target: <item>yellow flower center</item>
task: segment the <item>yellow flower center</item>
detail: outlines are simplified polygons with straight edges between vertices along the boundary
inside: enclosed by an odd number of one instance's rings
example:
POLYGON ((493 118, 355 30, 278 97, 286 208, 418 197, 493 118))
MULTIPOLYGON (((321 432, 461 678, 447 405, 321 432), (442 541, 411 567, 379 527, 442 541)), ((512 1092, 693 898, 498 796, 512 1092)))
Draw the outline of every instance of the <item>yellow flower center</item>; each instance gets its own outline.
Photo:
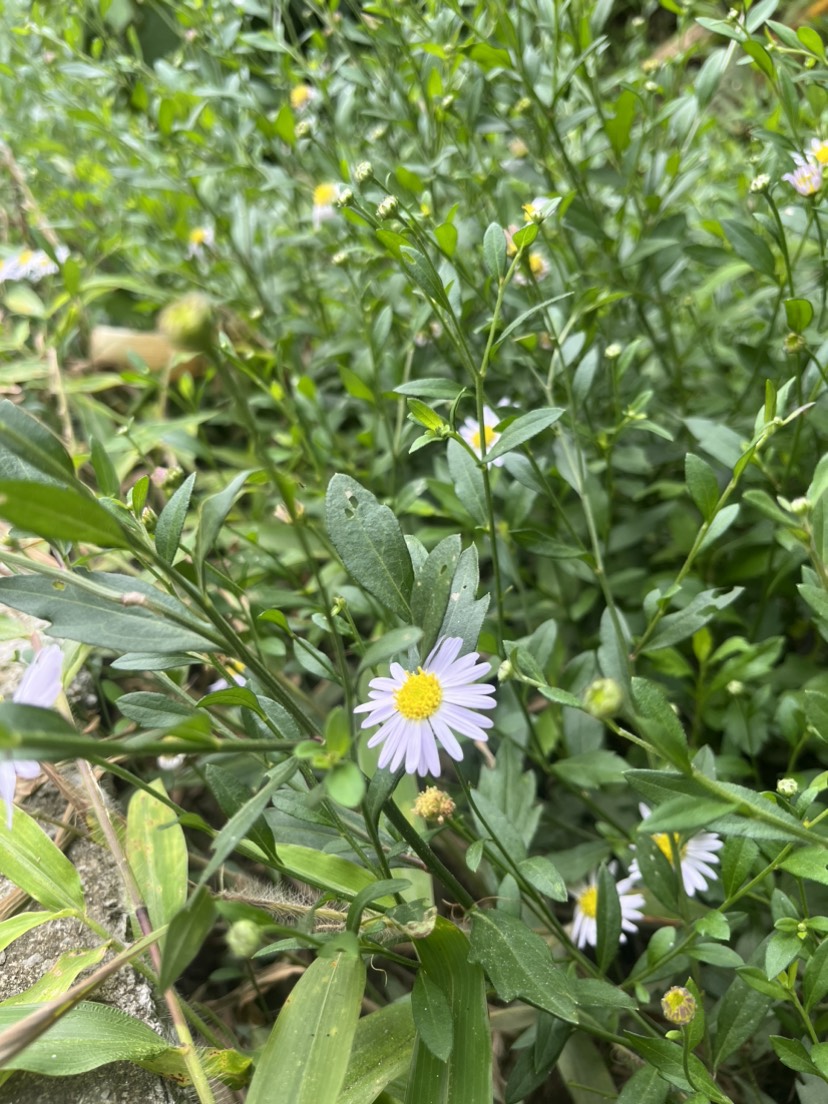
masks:
POLYGON ((828 164, 828 140, 824 141, 821 141, 818 146, 812 147, 812 153, 816 160, 821 164, 828 164))
POLYGON ((593 885, 584 890, 578 899, 578 905, 582 913, 586 916, 593 919, 597 918, 597 911, 598 895, 597 886, 593 885))
POLYGON ((437 676, 423 671, 421 667, 416 673, 407 673, 406 681, 394 694, 394 699, 398 712, 408 720, 424 720, 436 713, 440 706, 443 697, 441 684, 437 676))
MULTIPOLYGON (((487 451, 489 450, 499 435, 491 426, 484 426, 482 437, 484 437, 487 451)), ((481 433, 479 429, 471 437, 472 446, 479 452, 481 451, 481 433)))
POLYGON ((337 188, 335 184, 328 183, 318 185, 314 190, 313 195, 313 202, 314 206, 321 207, 332 205, 337 195, 337 188))
POLYGON ((536 252, 534 252, 529 254, 529 268, 534 276, 540 276, 544 271, 545 267, 545 263, 542 255, 536 252))
MULTIPOLYGON (((659 849, 672 864, 673 860, 673 850, 669 834, 665 833, 658 833, 651 838, 659 849)), ((678 851, 680 858, 684 857, 686 850, 686 845, 683 847, 679 845, 679 837, 677 833, 673 833, 672 838, 678 851)))
POLYGON ((17 259, 18 263, 22 264, 26 264, 32 259, 34 255, 31 250, 23 250, 19 255, 17 259))
POLYGON ((290 96, 290 100, 291 106, 295 109, 299 109, 308 103, 312 96, 312 88, 306 84, 300 84, 291 89, 290 96))
POLYGON ((189 242, 194 245, 201 245, 205 242, 207 235, 206 229, 202 227, 199 227, 192 230, 189 235, 189 242))

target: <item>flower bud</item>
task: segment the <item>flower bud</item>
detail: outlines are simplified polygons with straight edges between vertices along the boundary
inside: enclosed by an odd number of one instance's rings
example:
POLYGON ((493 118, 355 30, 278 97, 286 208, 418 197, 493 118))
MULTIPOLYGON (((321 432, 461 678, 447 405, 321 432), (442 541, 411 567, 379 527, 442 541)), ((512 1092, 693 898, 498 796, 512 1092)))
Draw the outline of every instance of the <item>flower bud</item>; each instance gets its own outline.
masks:
POLYGON ((679 1025, 689 1024, 693 1019, 696 1013, 696 1001, 693 995, 687 988, 675 986, 669 989, 662 998, 661 1005, 664 1017, 671 1023, 679 1025))
POLYGON ((371 161, 361 161, 356 167, 354 173, 354 178, 358 184, 362 184, 373 178, 373 167, 371 161))
POLYGON ((452 816, 455 810, 455 803, 449 795, 435 786, 430 786, 419 794, 413 805, 414 814, 428 820, 436 820, 438 824, 442 825, 446 819, 452 816))
POLYGON ((770 185, 770 178, 768 174, 760 174, 752 180, 749 186, 751 193, 762 193, 767 191, 770 185))
POLYGON ((215 338, 216 318, 213 304, 206 296, 198 292, 192 292, 180 298, 166 307, 159 316, 159 325, 161 330, 174 346, 183 349, 207 352, 213 347, 215 338))
POLYGON ((247 919, 240 919, 231 925, 226 935, 226 940, 228 947, 233 955, 239 958, 248 959, 252 957, 261 946, 261 929, 254 921, 247 919))
POLYGON ((584 708, 589 714, 598 719, 607 719, 617 714, 623 705, 624 697, 622 688, 616 680, 611 678, 600 678, 593 681, 586 689, 583 696, 584 708))
POLYGON ((312 121, 304 119, 297 122, 295 126, 295 135, 297 139, 302 139, 310 137, 313 131, 312 121))
POLYGON ((778 794, 789 799, 795 797, 798 792, 799 788, 798 784, 794 778, 789 777, 785 777, 778 780, 776 788, 778 794))
POLYGON ((349 207, 354 201, 354 194, 351 188, 345 187, 340 190, 335 200, 335 205, 339 208, 349 207))
POLYGON ((398 211, 398 200, 396 196, 392 195, 387 195, 378 206, 376 212, 377 216, 381 221, 392 217, 398 211))

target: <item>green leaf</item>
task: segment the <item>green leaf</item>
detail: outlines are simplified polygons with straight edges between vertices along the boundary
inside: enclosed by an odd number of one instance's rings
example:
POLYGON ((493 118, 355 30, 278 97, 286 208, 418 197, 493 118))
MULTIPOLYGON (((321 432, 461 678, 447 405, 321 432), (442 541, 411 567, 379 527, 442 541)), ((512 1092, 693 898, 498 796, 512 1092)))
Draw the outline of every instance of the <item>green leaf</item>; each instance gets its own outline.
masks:
POLYGON ((824 938, 809 959, 805 968, 803 980, 803 991, 805 1010, 809 1011, 817 1004, 821 1002, 828 993, 828 938, 824 938))
POLYGON ((692 1084, 687 1080, 682 1047, 666 1039, 651 1039, 625 1032, 625 1036, 630 1047, 650 1065, 656 1069, 669 1083, 686 1092, 700 1090, 715 1104, 733 1104, 732 1099, 719 1089, 702 1063, 693 1053, 688 1056, 688 1068, 692 1080, 692 1084))
MULTIPOLYGON (((663 617, 644 650, 647 654, 664 648, 671 647, 692 635, 714 618, 717 613, 726 608, 740 597, 744 591, 743 587, 735 586, 728 591, 706 590, 696 595, 683 609, 663 617)), ((728 523, 735 519, 730 507, 726 507, 715 518, 707 535, 707 539, 721 518, 728 523)), ((734 504, 734 508, 738 511, 738 504, 734 504)), ((716 532, 713 539, 720 534, 716 532)))
MULTIPOLYGON (((45 1033, 12 1058, 4 1061, 4 1070, 22 1070, 49 1076, 65 1076, 81 1074, 115 1061, 136 1061, 151 1058, 171 1049, 169 1043, 144 1023, 113 1007, 99 1003, 82 1002, 60 1017, 45 1033)), ((0 1006, 0 1032, 21 1023, 25 1018, 41 1008, 40 1004, 0 1006)))
POLYGON ((441 280, 431 261, 420 251, 408 245, 402 245, 400 249, 400 256, 408 270, 414 283, 424 292, 427 298, 446 310, 450 310, 450 304, 441 280))
POLYGON ((196 476, 194 471, 177 489, 166 504, 158 518, 155 534, 155 542, 158 553, 165 562, 172 564, 178 549, 181 535, 185 521, 196 476))
POLYGON ((0 833, 0 873, 25 893, 46 908, 56 912, 67 909, 80 913, 84 911, 84 894, 76 868, 33 819, 14 806, 12 827, 9 832, 3 823, 0 833))
POLYGON ((73 462, 58 438, 34 418, 5 398, 0 403, 0 475, 5 479, 24 479, 36 473, 46 477, 45 482, 77 485, 73 462))
POLYGON ((162 959, 159 977, 159 988, 164 991, 171 987, 200 951, 213 925, 215 908, 210 892, 203 886, 199 886, 184 906, 171 920, 162 947, 162 959))
POLYGON ((0 579, 0 601, 13 608, 47 620, 52 623, 52 635, 77 641, 121 653, 126 645, 132 651, 142 650, 153 654, 193 650, 201 652, 218 651, 218 646, 191 628, 174 623, 163 616, 166 611, 186 619, 189 624, 198 624, 180 602, 140 579, 107 573, 89 573, 77 571, 57 579, 36 575, 15 576, 0 579), (126 595, 135 596, 135 604, 123 602, 126 595), (99 589, 109 592, 106 597, 100 596, 99 589))
POLYGON ((447 446, 447 457, 449 469, 457 497, 476 523, 484 528, 488 525, 488 514, 483 476, 478 463, 465 447, 450 439, 447 446))
POLYGON ((516 448, 558 421, 565 412, 563 408, 549 408, 532 411, 517 418, 507 426, 495 441, 492 447, 486 452, 486 464, 516 448))
POLYGON ((329 482, 326 497, 326 518, 330 537, 346 568, 353 578, 394 612, 407 620, 410 615, 409 599, 414 579, 412 563, 399 523, 390 509, 381 505, 372 494, 349 476, 337 473, 329 482))
POLYGON ((607 117, 604 129, 616 155, 620 155, 629 146, 631 128, 634 120, 637 102, 637 97, 630 89, 624 89, 616 100, 614 117, 607 117))
POLYGON ((824 847, 818 846, 797 849, 780 864, 782 868, 796 877, 802 878, 828 886, 828 852, 824 847))
POLYGON ((205 499, 201 506, 198 527, 196 532, 194 557, 197 568, 202 571, 204 561, 212 548, 229 513, 237 497, 252 472, 247 470, 239 473, 224 490, 205 499))
POLYGON ((363 912, 370 903, 393 894, 397 894, 410 887, 411 883, 406 879, 387 879, 373 882, 360 891, 354 898, 349 907, 346 922, 346 929, 358 934, 363 912))
POLYGON ((764 965, 766 978, 771 981, 777 978, 799 955, 802 950, 803 944, 796 933, 776 932, 770 939, 765 949, 765 961, 764 965))
MULTIPOLYGON (((133 795, 128 806, 125 848, 129 862, 146 906, 153 928, 158 928, 170 923, 173 918, 184 906, 187 897, 188 879, 188 854, 184 833, 172 810, 146 790, 138 790, 133 795)), ((150 787, 166 797, 166 792, 160 780, 155 780, 150 787)), ((166 945, 168 934, 159 943, 163 949, 166 945)))
POLYGON ((753 60, 761 71, 773 82, 776 75, 775 68, 771 56, 761 43, 753 39, 749 39, 742 42, 742 48, 753 60))
POLYGON ((365 968, 359 955, 342 952, 330 957, 316 959, 300 979, 285 1002, 258 1061, 247 1097, 247 1104, 336 1104, 345 1079, 365 985, 365 968))
POLYGON ((28 737, 42 737, 51 741, 57 746, 56 756, 61 756, 60 748, 62 742, 75 736, 77 731, 56 710, 18 704, 12 701, 0 701, 0 747, 4 747, 12 750, 25 745, 28 737))
POLYGON ((564 903, 568 897, 566 886, 562 877, 552 862, 540 855, 523 860, 517 865, 523 877, 536 889, 553 900, 564 903))
POLYGON ((482 969, 471 962, 467 937, 445 918, 437 917, 434 932, 415 944, 421 967, 431 981, 444 992, 451 1012, 454 1044, 447 1062, 436 1058, 420 1038, 416 1042, 404 1104, 423 1104, 427 1101, 443 1104, 479 1104, 493 1100, 491 1034, 488 1018, 485 979, 482 969))
POLYGON ((30 286, 24 283, 20 283, 9 288, 3 298, 3 302, 9 312, 20 316, 43 319, 47 316, 46 308, 42 300, 30 286))
POLYGON ((730 802, 713 799, 699 798, 695 796, 681 796, 666 801, 646 817, 640 826, 640 831, 652 834, 667 832, 686 831, 703 828, 732 810, 736 805, 736 801, 730 802))
MULTIPOLYGON (((248 837, 255 825, 260 834, 262 829, 256 825, 265 809, 270 805, 273 795, 291 778, 298 768, 298 761, 293 756, 266 773, 267 781, 256 794, 237 809, 220 831, 211 844, 213 855, 201 875, 200 884, 204 884, 238 845, 240 841, 248 837)), ((210 778, 211 786, 218 781, 214 773, 210 778)))
POLYGON ((784 302, 788 328, 795 333, 800 334, 810 325, 815 311, 809 300, 801 298, 788 298, 784 302))
POLYGON ((461 557, 461 539, 459 535, 451 535, 440 542, 432 551, 421 568, 417 571, 411 595, 411 616, 414 623, 423 629, 422 654, 426 656, 437 642, 449 603, 454 576, 461 557))
POLYGON ((3 479, 0 483, 0 515, 22 529, 50 540, 56 539, 95 544, 104 548, 128 548, 129 544, 121 527, 112 515, 88 494, 70 487, 60 487, 41 482, 29 482, 3 479))
POLYGON ((651 1066, 645 1066, 636 1070, 630 1079, 626 1082, 617 1099, 616 1104, 664 1104, 670 1089, 668 1082, 662 1078, 658 1070, 651 1066))
POLYGON ((721 1000, 715 1012, 714 1024, 715 1030, 712 1054, 715 1069, 756 1034, 763 1023, 771 1004, 771 998, 766 994, 759 993, 746 984, 742 978, 736 977, 731 983, 721 1000))
POLYGON ((447 998, 441 987, 429 977, 425 970, 420 970, 417 974, 412 992, 411 1005, 414 1021, 418 1036, 431 1053, 442 1062, 447 1061, 453 1048, 453 1025, 451 1009, 447 998))
POLYGON ((127 718, 144 728, 170 729, 193 717, 196 711, 192 705, 170 698, 162 693, 139 691, 122 695, 117 701, 118 710, 127 718))
POLYGON ((692 453, 688 453, 685 458, 685 474, 687 485, 694 502, 705 520, 709 521, 713 515, 720 496, 718 482, 712 469, 706 461, 692 453))
POLYGON ((820 1076, 818 1069, 810 1059, 808 1052, 799 1040, 789 1039, 781 1036, 769 1035, 769 1040, 779 1060, 787 1067, 801 1073, 820 1076))
MULTIPOLYGON (((225 817, 229 820, 253 798, 253 792, 235 776, 234 772, 208 762, 205 767, 205 778, 225 817)), ((267 856, 274 854, 273 833, 262 815, 247 826, 246 837, 267 856)))
POLYGON ((775 280, 776 276, 776 264, 770 249, 763 239, 741 221, 734 219, 723 219, 721 225, 727 238, 737 255, 751 265, 754 271, 775 280))
POLYGON ((363 1017, 357 1025, 344 1084, 335 1104, 373 1104, 380 1099, 379 1095, 388 1084, 406 1073, 410 1064, 415 1038, 415 1032, 410 999, 406 997, 363 1017))
POLYGON ((680 722, 661 688, 656 683, 637 677, 632 679, 632 698, 638 721, 644 735, 666 761, 682 770, 689 770, 690 765, 685 734, 680 722))
POLYGON ((499 997, 507 1001, 519 998, 569 1022, 576 1022, 576 1009, 565 974, 552 958, 550 950, 541 937, 529 929, 523 921, 502 911, 475 909, 472 914, 469 961, 480 963, 485 969, 499 997))
POLYGON ((622 916, 620 902, 615 880, 605 864, 598 871, 597 892, 597 931, 596 956, 600 971, 605 972, 617 954, 622 930, 622 916))
POLYGON ((476 650, 481 629, 490 601, 490 594, 485 594, 480 599, 476 598, 479 582, 478 555, 476 545, 472 544, 461 553, 452 581, 450 599, 438 637, 462 637, 463 643, 460 655, 476 650))
POLYGON ((726 839, 725 845, 720 854, 721 862, 721 880, 724 893, 726 897, 733 895, 742 885, 750 873, 759 854, 759 848, 754 840, 747 838, 734 838, 726 839))
POLYGON ((499 281, 505 274, 507 269, 506 254, 506 241, 503 229, 498 223, 491 223, 484 234, 483 243, 483 252, 485 265, 491 277, 499 281))
POLYGON ((8 1007, 23 1004, 31 1005, 49 1001, 66 993, 77 979, 79 975, 97 965, 109 951, 109 946, 105 943, 89 950, 65 952, 59 956, 45 973, 27 989, 4 1000, 1 1006, 8 1007))
POLYGON ((325 775, 324 786, 331 799, 346 808, 353 809, 357 808, 362 801, 366 790, 365 776, 355 762, 347 761, 336 765, 325 775))
POLYGON ((90 440, 91 460, 100 492, 104 495, 110 497, 117 497, 120 490, 120 485, 116 471, 108 454, 103 446, 97 438, 93 437, 90 440))
POLYGON ((58 912, 52 911, 33 911, 21 913, 0 921, 0 952, 4 951, 14 941, 31 930, 51 920, 60 919, 74 914, 74 910, 63 910, 58 912))
POLYGON ((393 394, 406 397, 412 396, 433 401, 447 400, 452 402, 463 393, 464 388, 452 380, 440 378, 424 378, 419 380, 408 381, 394 388, 393 394))

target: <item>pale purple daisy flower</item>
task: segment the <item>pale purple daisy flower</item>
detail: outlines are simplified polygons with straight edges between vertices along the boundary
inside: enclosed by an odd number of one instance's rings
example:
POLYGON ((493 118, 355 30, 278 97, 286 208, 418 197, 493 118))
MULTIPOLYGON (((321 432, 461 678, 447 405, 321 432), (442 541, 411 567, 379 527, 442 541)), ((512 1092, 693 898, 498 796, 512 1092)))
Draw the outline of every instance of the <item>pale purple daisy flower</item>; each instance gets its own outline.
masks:
MULTIPOLYGON (((587 882, 571 890, 570 895, 575 899, 575 907, 571 929, 571 938, 580 950, 585 946, 597 946, 597 927, 598 895, 597 872, 593 872, 587 882)), ((638 923, 643 917, 644 896, 639 892, 632 892, 638 879, 631 874, 627 877, 617 882, 616 887, 620 904, 622 932, 619 942, 626 943, 626 933, 635 933, 638 928, 638 923)))
MULTIPOLYGON (((681 877, 686 895, 691 898, 698 892, 703 892, 708 888, 708 884, 717 878, 717 872, 712 868, 719 863, 718 851, 724 846, 723 840, 715 833, 705 831, 696 834, 683 841, 678 833, 672 833, 672 844, 669 832, 653 834, 651 838, 669 861, 673 864, 673 843, 679 853, 681 877)), ((640 880, 640 870, 636 859, 630 865, 630 876, 640 880)), ((642 818, 649 816, 652 810, 642 802, 639 807, 642 818)))
POLYGON ((495 708, 494 685, 476 683, 477 679, 490 671, 490 663, 478 663, 479 655, 475 651, 458 658, 463 642, 461 637, 446 637, 441 639, 416 671, 407 671, 398 663, 390 664, 390 676, 371 679, 369 696, 372 700, 356 707, 354 713, 369 713, 360 727, 382 726, 369 738, 368 747, 384 744, 379 759, 379 767, 395 770, 404 762, 406 773, 439 776, 440 768, 437 740, 453 760, 462 761, 463 753, 454 732, 476 741, 487 741, 486 729, 492 727, 493 721, 479 711, 495 708))
MULTIPOLYGON (((61 691, 62 653, 59 645, 49 645, 38 652, 27 668, 12 698, 13 703, 50 709, 54 706, 61 691)), ((7 828, 11 829, 12 825, 14 796, 18 777, 29 779, 36 778, 42 769, 37 761, 5 759, 0 761, 0 796, 5 804, 7 828)))
MULTIPOLYGON (((489 407, 485 405, 482 430, 478 420, 470 417, 465 419, 464 423, 459 429, 459 434, 471 447, 478 456, 482 456, 481 447, 484 441, 488 453, 501 435, 495 428, 503 418, 489 407)), ((505 458, 501 456, 491 462, 493 466, 502 466, 505 458)))
POLYGON ((794 154, 793 158, 797 167, 790 173, 784 174, 782 179, 790 183, 800 195, 807 196, 815 194, 822 185, 822 171, 821 164, 810 157, 804 158, 798 154, 794 154))

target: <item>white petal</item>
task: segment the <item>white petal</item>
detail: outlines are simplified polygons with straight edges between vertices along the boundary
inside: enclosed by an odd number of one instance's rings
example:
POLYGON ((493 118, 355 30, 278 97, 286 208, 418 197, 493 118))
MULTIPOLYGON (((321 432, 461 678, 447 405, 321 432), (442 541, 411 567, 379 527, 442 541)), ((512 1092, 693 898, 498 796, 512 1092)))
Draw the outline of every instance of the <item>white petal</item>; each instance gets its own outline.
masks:
POLYGON ((4 759, 0 764, 0 796, 5 804, 7 828, 12 829, 13 805, 17 776, 14 767, 14 763, 9 759, 4 759))
POLYGON ((17 776, 26 779, 36 778, 42 771, 41 765, 38 761, 24 760, 17 760, 13 762, 14 769, 17 776))
POLYGON ((457 761, 463 760, 463 753, 456 738, 447 724, 437 715, 431 719, 431 725, 435 735, 451 758, 457 761))
POLYGON ((61 691, 62 652, 59 645, 50 645, 38 652, 25 671, 12 699, 13 703, 49 708, 53 707, 61 691))

